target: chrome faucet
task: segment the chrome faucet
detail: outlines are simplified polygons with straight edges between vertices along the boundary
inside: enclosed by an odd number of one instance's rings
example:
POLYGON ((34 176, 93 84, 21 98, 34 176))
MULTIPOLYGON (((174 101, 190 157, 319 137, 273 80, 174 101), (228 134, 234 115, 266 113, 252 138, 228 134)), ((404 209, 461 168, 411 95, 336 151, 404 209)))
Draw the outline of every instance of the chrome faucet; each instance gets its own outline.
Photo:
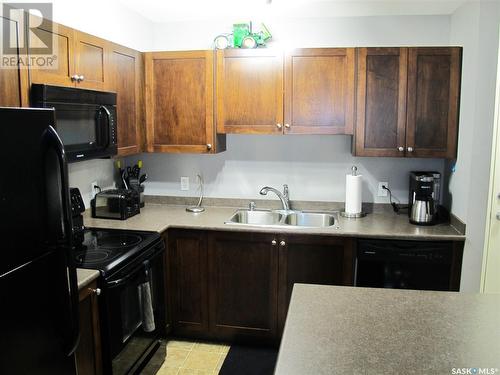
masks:
POLYGON ((280 200, 282 204, 283 208, 283 210, 290 210, 289 193, 288 185, 284 184, 283 187, 283 193, 272 187, 266 186, 261 189, 260 192, 261 195, 266 195, 270 191, 276 194, 280 200))

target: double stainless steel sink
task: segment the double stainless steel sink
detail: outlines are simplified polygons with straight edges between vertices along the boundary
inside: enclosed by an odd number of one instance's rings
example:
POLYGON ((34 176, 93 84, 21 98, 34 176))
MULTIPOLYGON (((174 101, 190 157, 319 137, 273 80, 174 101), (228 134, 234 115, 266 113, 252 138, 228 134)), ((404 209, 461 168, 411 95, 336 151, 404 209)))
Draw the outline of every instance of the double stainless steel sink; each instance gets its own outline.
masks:
POLYGON ((286 210, 248 210, 240 209, 235 212, 228 221, 224 222, 227 224, 236 224, 256 226, 296 227, 320 228, 331 227, 338 227, 338 213, 309 212, 286 210))

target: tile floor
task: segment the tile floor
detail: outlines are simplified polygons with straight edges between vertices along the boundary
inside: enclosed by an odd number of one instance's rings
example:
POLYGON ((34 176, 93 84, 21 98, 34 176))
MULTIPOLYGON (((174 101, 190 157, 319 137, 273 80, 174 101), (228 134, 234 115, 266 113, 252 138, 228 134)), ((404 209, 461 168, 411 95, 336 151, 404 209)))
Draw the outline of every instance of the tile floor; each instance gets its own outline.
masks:
POLYGON ((167 342, 167 356, 163 365, 155 375, 209 375, 218 374, 229 350, 230 346, 222 344, 198 341, 171 340, 167 342))

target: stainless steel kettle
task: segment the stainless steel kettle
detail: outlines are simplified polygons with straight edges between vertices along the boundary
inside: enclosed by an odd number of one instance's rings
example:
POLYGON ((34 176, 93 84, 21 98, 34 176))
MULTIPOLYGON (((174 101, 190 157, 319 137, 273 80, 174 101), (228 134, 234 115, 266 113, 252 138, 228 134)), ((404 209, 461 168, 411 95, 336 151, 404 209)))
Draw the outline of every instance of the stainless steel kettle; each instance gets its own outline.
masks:
POLYGON ((427 200, 420 200, 416 199, 413 203, 411 208, 410 217, 410 222, 414 224, 423 225, 429 225, 434 224, 436 212, 435 203, 433 199, 427 200))

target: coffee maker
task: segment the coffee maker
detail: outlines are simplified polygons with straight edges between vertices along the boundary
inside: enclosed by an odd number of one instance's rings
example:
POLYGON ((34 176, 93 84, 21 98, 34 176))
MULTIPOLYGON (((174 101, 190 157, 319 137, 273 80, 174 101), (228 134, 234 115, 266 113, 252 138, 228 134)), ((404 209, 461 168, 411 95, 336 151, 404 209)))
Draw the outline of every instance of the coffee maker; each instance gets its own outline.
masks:
POLYGON ((409 206, 408 210, 410 223, 417 225, 433 225, 437 223, 438 212, 440 201, 441 175, 437 172, 432 172, 416 171, 410 173, 409 194, 409 198, 408 202, 409 206))

